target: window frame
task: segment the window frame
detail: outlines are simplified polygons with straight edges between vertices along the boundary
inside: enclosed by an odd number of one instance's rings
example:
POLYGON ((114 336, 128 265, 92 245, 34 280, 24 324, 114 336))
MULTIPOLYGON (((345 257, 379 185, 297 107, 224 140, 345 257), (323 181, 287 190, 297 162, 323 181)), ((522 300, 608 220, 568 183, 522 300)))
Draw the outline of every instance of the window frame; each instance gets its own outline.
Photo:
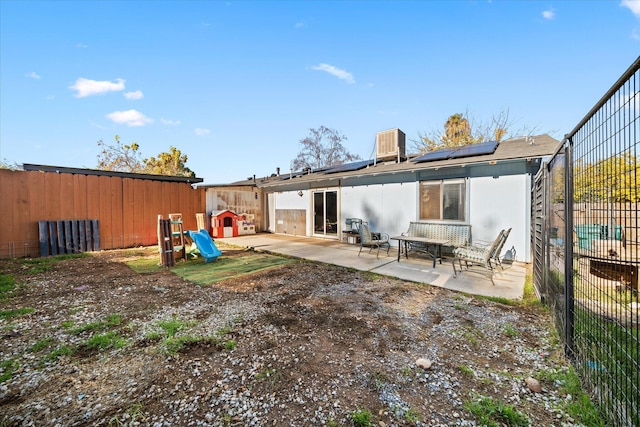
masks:
POLYGON ((423 180, 418 182, 418 219, 422 221, 437 221, 448 222, 465 223, 467 222, 469 206, 469 187, 467 178, 454 178, 456 179, 423 180), (445 209, 444 207, 445 189, 445 185, 462 184, 462 188, 460 194, 465 198, 459 204, 462 210, 462 215, 457 219, 447 219, 443 218, 445 209), (423 204, 422 200, 423 196, 423 188, 427 185, 438 186, 439 198, 439 218, 427 218, 423 216, 423 204))

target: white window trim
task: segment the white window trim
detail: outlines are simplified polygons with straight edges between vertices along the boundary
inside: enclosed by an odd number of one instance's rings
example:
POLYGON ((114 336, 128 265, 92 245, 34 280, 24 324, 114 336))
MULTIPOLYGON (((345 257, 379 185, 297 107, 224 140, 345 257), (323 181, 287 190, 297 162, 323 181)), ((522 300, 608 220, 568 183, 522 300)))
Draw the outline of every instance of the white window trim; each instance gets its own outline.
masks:
POLYGON ((417 212, 416 216, 419 221, 424 221, 444 223, 468 224, 468 221, 470 217, 469 211, 470 207, 470 191, 469 178, 453 178, 451 179, 441 179, 423 180, 419 181, 416 189, 417 193, 417 199, 418 203, 416 205, 417 212), (464 219, 460 220, 446 219, 442 219, 443 211, 443 194, 442 187, 444 183, 457 183, 464 183, 465 187, 464 215, 464 219), (440 184, 441 189, 440 194, 440 219, 425 219, 421 218, 421 189, 423 184, 433 184, 437 183, 440 184))

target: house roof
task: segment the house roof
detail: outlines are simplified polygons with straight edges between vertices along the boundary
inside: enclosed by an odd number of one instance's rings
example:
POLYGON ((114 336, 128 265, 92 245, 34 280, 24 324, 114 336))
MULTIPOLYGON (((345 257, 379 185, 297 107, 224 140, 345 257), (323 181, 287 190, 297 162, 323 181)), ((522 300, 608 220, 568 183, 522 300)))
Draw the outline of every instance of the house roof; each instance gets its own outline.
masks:
POLYGON ((252 185, 273 190, 280 188, 290 187, 294 184, 310 184, 314 182, 359 177, 393 175, 404 172, 416 172, 474 165, 494 165, 508 162, 525 161, 551 156, 562 143, 546 134, 536 136, 513 138, 495 143, 484 143, 483 148, 459 150, 456 154, 438 153, 425 160, 423 156, 414 156, 400 162, 381 162, 373 160, 356 162, 332 168, 299 172, 264 178, 250 181, 252 185))
POLYGON ((174 176, 147 174, 121 172, 100 170, 96 169, 76 168, 30 164, 23 164, 22 169, 26 171, 38 171, 45 172, 66 173, 82 175, 88 175, 105 176, 151 180, 159 181, 180 182, 192 184, 203 182, 203 178, 190 177, 174 176))

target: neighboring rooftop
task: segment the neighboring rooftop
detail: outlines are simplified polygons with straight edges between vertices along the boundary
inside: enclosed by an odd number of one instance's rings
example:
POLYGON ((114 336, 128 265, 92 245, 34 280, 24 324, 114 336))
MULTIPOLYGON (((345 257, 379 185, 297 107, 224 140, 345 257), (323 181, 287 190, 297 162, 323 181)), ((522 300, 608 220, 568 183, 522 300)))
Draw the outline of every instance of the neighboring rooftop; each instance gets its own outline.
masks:
POLYGON ((481 164, 495 165, 506 162, 511 162, 524 159, 529 160, 538 159, 550 156, 556 152, 561 142, 544 133, 543 135, 513 138, 498 142, 494 141, 480 143, 456 148, 437 150, 424 154, 411 156, 400 161, 381 161, 377 159, 372 159, 318 169, 310 169, 282 174, 273 174, 269 177, 257 178, 253 177, 246 180, 236 182, 229 185, 248 185, 269 188, 290 186, 294 183, 325 181, 347 178, 384 175, 394 175, 404 172, 415 172, 429 170, 436 170, 460 166, 469 166, 481 164))

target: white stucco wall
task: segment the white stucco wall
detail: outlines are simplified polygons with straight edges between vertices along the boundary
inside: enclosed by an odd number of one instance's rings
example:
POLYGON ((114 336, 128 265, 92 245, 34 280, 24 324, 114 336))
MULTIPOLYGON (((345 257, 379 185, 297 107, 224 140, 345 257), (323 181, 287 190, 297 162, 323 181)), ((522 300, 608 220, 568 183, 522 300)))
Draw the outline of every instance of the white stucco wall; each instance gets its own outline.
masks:
POLYGON ((516 260, 530 262, 530 246, 529 242, 530 230, 529 214, 530 210, 530 179, 525 175, 515 175, 511 176, 503 176, 496 179, 489 177, 469 179, 469 219, 472 226, 472 240, 494 241, 501 229, 513 228, 504 246, 502 255, 514 246, 516 253, 516 260))
POLYGON ((305 189, 302 196, 298 196, 297 191, 284 192, 274 193, 275 200, 275 209, 309 209, 310 205, 310 196, 311 192, 305 189))
POLYGON ((341 194, 341 220, 344 225, 345 218, 359 218, 368 222, 372 230, 386 233, 392 236, 397 235, 407 230, 410 221, 415 221, 416 217, 417 189, 416 183, 405 183, 401 184, 391 184, 351 187, 343 187, 341 194))
MULTIPOLYGON (((468 179, 468 196, 469 222, 472 226, 472 240, 493 241, 502 228, 513 228, 503 249, 502 255, 513 247, 518 261, 530 262, 530 224, 529 217, 530 207, 531 181, 528 175, 501 176, 496 179, 489 177, 468 179)), ((411 183, 332 188, 338 191, 339 220, 341 229, 344 228, 346 218, 359 218, 368 222, 373 230, 386 233, 393 236, 406 231, 411 221, 416 221, 418 217, 418 183, 411 183)), ((308 190, 303 190, 303 197, 299 196, 296 191, 269 194, 270 231, 275 232, 274 215, 276 209, 307 209, 307 236, 311 235, 312 209, 310 199, 312 192, 308 190)))

